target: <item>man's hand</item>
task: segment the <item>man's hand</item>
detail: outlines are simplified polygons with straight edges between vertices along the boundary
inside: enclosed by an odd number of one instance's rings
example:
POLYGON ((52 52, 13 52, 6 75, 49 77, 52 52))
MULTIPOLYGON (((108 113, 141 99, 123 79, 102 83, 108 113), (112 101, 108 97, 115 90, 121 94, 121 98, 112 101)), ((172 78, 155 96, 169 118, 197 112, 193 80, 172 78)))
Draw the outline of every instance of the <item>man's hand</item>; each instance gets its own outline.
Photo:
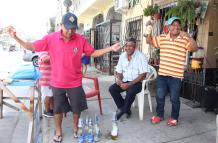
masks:
POLYGON ((122 82, 123 84, 122 80, 116 79, 116 84, 120 86, 121 86, 122 82))
POLYGON ((95 52, 91 54, 91 57, 99 57, 107 53, 112 51, 116 52, 120 50, 120 48, 121 48, 119 43, 117 43, 109 47, 97 50, 93 51, 95 52))
POLYGON ((184 37, 190 37, 190 36, 187 32, 181 31, 180 30, 179 36, 184 37))
POLYGON ((121 46, 120 48, 120 43, 117 43, 111 46, 112 51, 116 52, 120 50, 121 46))
POLYGON ((7 29, 7 31, 10 35, 10 36, 14 38, 15 36, 16 38, 16 31, 14 27, 13 26, 9 26, 5 29, 7 29))
POLYGON ((119 86, 124 90, 128 89, 129 85, 128 83, 123 83, 119 86))
POLYGON ((46 55, 42 57, 41 61, 47 63, 49 63, 50 59, 50 56, 48 55, 46 55))
POLYGON ((188 48, 189 51, 196 51, 198 48, 196 41, 191 37, 190 36, 187 32, 181 31, 180 32, 179 36, 184 37, 184 36, 190 38, 188 39, 190 43, 190 44, 188 48))
POLYGON ((197 51, 198 50, 198 46, 196 41, 192 38, 189 38, 190 46, 189 44, 188 50, 191 51, 197 51))

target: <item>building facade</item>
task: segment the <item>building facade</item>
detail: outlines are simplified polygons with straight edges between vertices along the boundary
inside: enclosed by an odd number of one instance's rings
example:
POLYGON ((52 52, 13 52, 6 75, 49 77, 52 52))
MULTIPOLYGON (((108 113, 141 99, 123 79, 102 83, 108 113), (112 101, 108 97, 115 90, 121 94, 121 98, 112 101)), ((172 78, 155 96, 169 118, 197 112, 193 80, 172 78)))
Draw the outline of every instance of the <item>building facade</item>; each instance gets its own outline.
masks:
MULTIPOLYGON (((69 11, 75 13, 78 17, 79 22, 81 26, 80 27, 79 32, 85 36, 93 46, 97 49, 106 47, 118 41, 122 44, 124 44, 125 38, 130 37, 130 36, 136 38, 137 42, 137 47, 145 54, 149 57, 154 57, 149 50, 150 46, 146 44, 143 34, 145 30, 145 25, 147 21, 151 20, 151 16, 144 16, 143 10, 150 5, 156 4, 160 7, 159 11, 161 15, 160 19, 153 19, 153 30, 155 35, 162 33, 163 29, 164 22, 167 20, 165 16, 166 11, 177 4, 176 0, 111 0, 91 0, 87 1, 83 0, 71 0, 73 5, 69 7, 69 11)), ((196 39, 199 46, 204 48, 205 56, 204 67, 218 67, 218 39, 218 30, 216 26, 218 22, 218 17, 217 19, 218 11, 216 5, 218 5, 216 0, 207 0, 206 3, 204 16, 201 20, 197 25, 196 32, 197 30, 196 39)), ((111 71, 116 64, 119 55, 115 55, 114 53, 105 56, 104 57, 93 60, 93 63, 101 70, 105 72, 113 73, 113 70, 111 71)), ((66 12, 66 8, 63 4, 65 0, 59 0, 59 14, 56 19, 56 23, 60 23, 60 19, 62 15, 66 12)))

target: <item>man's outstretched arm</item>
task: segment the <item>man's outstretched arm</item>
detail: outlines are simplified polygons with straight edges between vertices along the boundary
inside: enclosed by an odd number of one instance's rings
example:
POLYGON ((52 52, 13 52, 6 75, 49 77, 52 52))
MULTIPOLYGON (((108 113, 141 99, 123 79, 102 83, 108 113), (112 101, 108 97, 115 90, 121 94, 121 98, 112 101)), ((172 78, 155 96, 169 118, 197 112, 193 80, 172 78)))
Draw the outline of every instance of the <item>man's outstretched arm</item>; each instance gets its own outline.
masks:
POLYGON ((93 57, 99 57, 107 53, 112 51, 116 52, 119 51, 120 47, 120 45, 121 44, 117 43, 115 44, 110 47, 105 48, 93 51, 95 52, 90 55, 93 57))
POLYGON ((26 42, 17 36, 15 28, 11 26, 10 26, 6 28, 8 29, 7 30, 11 37, 15 39, 20 45, 26 49, 31 51, 35 51, 33 44, 30 42, 26 42))

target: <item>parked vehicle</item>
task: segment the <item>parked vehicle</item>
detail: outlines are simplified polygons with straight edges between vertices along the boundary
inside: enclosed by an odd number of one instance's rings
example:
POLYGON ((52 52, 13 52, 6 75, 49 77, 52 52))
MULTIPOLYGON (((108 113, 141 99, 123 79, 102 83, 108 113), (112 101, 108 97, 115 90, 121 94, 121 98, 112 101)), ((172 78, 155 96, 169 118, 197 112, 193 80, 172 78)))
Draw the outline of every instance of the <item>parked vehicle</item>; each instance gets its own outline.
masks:
POLYGON ((9 48, 9 52, 17 51, 16 50, 16 46, 15 45, 11 45, 9 48))
POLYGON ((38 53, 30 51, 24 50, 23 60, 28 62, 32 62, 34 66, 38 67, 38 53))

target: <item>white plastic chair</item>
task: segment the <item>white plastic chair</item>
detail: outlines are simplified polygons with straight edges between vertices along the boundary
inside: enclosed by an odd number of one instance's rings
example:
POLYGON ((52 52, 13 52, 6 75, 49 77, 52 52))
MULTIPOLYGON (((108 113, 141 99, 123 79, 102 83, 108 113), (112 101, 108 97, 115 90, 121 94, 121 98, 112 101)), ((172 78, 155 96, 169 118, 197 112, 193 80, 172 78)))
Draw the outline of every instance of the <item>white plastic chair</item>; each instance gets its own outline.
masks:
MULTIPOLYGON (((149 65, 148 64, 149 71, 151 72, 147 73, 146 77, 142 82, 142 88, 141 92, 136 95, 138 100, 139 115, 139 119, 142 120, 143 120, 144 106, 144 97, 146 93, 148 97, 149 106, 150 110, 151 113, 152 111, 152 106, 151 97, 149 89, 149 82, 155 80, 157 77, 157 72, 155 68, 153 66, 149 65)), ((135 102, 134 100, 133 106, 135 106, 135 102)))

